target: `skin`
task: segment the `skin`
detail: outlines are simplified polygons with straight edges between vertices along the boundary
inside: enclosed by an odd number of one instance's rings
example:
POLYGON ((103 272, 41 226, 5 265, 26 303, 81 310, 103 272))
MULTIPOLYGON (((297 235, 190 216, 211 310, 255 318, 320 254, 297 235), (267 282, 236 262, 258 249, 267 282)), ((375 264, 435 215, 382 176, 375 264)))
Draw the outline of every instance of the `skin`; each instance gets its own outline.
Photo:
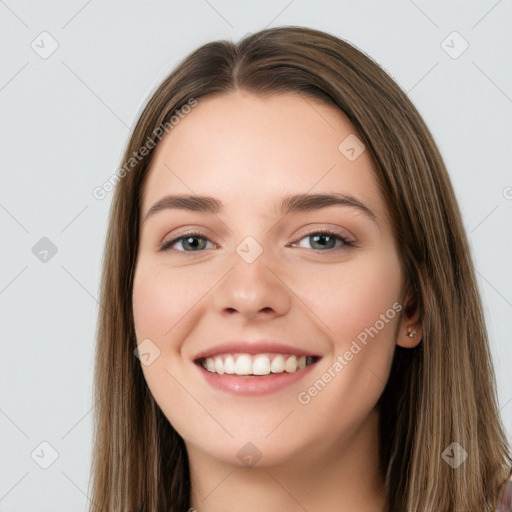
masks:
POLYGON ((213 97, 200 98, 196 107, 158 144, 144 189, 141 220, 152 205, 168 193, 210 195, 224 202, 224 212, 217 214, 174 209, 161 210, 142 223, 133 290, 133 312, 138 343, 149 337, 161 353, 150 365, 141 365, 149 389, 167 418, 185 441, 191 469, 193 507, 200 512, 259 511, 384 511, 383 479, 378 470, 378 414, 374 407, 385 386, 396 346, 413 347, 422 339, 417 316, 394 315, 361 349, 308 404, 299 403, 298 396, 324 375, 364 329, 371 326, 396 303, 404 307, 408 300, 403 274, 384 201, 378 187, 367 150, 351 162, 337 148, 355 129, 336 107, 289 92, 264 98, 240 90, 213 97), (238 396, 214 389, 207 383, 192 360, 198 352, 228 340, 253 340, 263 338, 286 341, 322 356, 308 376, 274 394, 252 397, 238 396), (376 222, 354 207, 336 206, 281 216, 275 211, 286 194, 336 192, 353 195, 374 212, 376 222), (240 257, 235 248, 249 235, 264 249, 261 255, 250 264, 240 257), (310 236, 328 228, 357 244, 343 247, 340 241, 318 245, 310 236), (179 239, 170 250, 159 251, 159 244, 184 234, 190 228, 210 240, 194 239, 199 249, 179 239), (236 455, 249 442, 256 446, 262 458, 250 468, 236 455), (419 331, 414 340, 406 335, 408 328, 419 331))

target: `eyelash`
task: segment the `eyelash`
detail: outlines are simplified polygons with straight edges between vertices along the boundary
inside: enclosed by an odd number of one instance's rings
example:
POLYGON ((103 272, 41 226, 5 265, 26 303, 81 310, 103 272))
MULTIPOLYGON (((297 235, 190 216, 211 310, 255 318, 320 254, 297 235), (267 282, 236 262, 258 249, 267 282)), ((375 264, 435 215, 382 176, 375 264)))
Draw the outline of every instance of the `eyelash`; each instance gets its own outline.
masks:
MULTIPOLYGON (((323 249, 312 249, 313 251, 320 252, 336 252, 344 250, 351 247, 357 247, 355 243, 329 229, 324 229, 326 230, 314 231, 306 234, 297 241, 299 242, 305 238, 315 235, 328 235, 342 242, 343 245, 341 247, 322 250, 323 249)), ((163 243, 159 246, 159 250, 164 251, 170 250, 175 252, 184 253, 202 252, 201 250, 197 251, 186 251, 174 249, 172 247, 176 242, 190 237, 203 239, 209 242, 212 241, 200 233, 191 231, 183 234, 179 236, 163 243)))

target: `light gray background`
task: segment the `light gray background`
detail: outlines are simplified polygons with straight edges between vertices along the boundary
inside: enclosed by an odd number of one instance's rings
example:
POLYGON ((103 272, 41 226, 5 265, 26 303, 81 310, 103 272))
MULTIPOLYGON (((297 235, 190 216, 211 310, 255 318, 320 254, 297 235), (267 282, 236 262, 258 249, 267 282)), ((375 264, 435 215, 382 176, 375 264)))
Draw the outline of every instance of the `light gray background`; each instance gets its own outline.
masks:
POLYGON ((129 133, 147 97, 179 60, 202 43, 219 38, 236 39, 265 27, 291 24, 308 26, 334 33, 368 53, 390 73, 415 103, 435 136, 452 178, 472 247, 487 318, 501 410, 508 434, 512 438, 512 267, 511 263, 512 173, 512 0, 457 1, 323 1, 289 0, 250 2, 220 0, 112 2, 76 0, 44 3, 24 1, 0 0, 0 137, 1 159, 0 218, 2 251, 0 257, 1 380, 0 415, 0 512, 77 511, 86 510, 91 443, 92 377, 100 266, 112 193, 100 201, 92 196, 92 188, 102 184, 117 168, 129 133), (58 252, 44 263, 31 250, 42 237, 50 238, 58 252), (58 42, 58 49, 45 60, 39 54, 51 48, 51 37, 58 42), (59 455, 46 470, 38 465, 52 462, 52 453, 45 440, 59 455), (453 59, 464 47, 464 39, 470 47, 453 59))

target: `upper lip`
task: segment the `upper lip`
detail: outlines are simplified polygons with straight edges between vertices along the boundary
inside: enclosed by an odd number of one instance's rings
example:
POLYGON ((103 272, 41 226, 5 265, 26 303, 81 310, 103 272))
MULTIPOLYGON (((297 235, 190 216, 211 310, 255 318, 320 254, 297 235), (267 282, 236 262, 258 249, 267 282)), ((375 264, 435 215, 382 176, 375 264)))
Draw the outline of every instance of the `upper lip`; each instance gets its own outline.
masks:
POLYGON ((225 342, 203 350, 196 354, 193 358, 195 361, 216 355, 233 353, 258 354, 268 353, 287 354, 301 356, 303 355, 315 357, 320 357, 306 348, 302 348, 295 345, 290 345, 285 343, 275 342, 267 340, 247 341, 238 340, 225 342))

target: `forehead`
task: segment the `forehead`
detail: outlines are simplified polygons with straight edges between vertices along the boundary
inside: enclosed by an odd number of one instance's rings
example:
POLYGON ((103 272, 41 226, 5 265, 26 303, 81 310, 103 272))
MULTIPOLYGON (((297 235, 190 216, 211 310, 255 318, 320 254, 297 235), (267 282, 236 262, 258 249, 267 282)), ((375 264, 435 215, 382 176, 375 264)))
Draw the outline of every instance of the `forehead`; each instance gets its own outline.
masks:
POLYGON ((166 194, 194 194, 218 197, 225 203, 241 207, 246 211, 261 209, 276 211, 278 199, 284 195, 333 191, 352 195, 371 205, 378 215, 386 216, 384 205, 377 185, 372 162, 353 126, 338 108, 317 99, 293 93, 282 93, 264 97, 241 91, 199 99, 197 105, 158 143, 143 193, 142 216, 148 211, 152 204, 166 194))

